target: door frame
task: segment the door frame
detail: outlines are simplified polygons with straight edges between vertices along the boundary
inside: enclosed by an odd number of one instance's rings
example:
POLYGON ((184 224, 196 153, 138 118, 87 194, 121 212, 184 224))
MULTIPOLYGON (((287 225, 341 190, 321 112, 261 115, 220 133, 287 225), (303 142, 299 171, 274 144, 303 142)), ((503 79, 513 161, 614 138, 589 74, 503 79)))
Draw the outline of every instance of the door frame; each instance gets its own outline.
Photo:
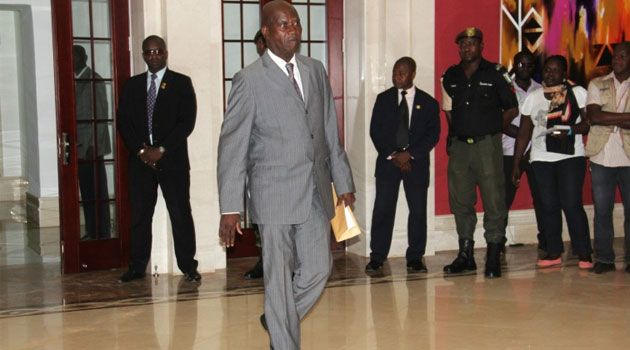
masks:
MULTIPOLYGON (((129 262, 129 246, 130 216, 128 192, 127 152, 116 130, 116 113, 112 113, 114 122, 115 144, 114 152, 116 161, 114 182, 117 204, 116 216, 118 233, 118 238, 104 240, 80 241, 80 217, 77 152, 76 141, 76 125, 75 121, 76 107, 74 82, 73 51, 72 0, 53 0, 52 5, 53 43, 56 103, 57 143, 61 255, 61 273, 73 273, 92 270, 126 266, 129 262), (68 133, 71 141, 69 148, 70 164, 63 164, 64 146, 63 133, 68 133), (87 259, 92 262, 86 264, 87 259)), ((130 76, 129 27, 129 7, 128 0, 111 0, 110 6, 111 15, 112 61, 113 68, 112 83, 113 112, 117 109, 119 92, 122 88, 124 81, 130 76)))

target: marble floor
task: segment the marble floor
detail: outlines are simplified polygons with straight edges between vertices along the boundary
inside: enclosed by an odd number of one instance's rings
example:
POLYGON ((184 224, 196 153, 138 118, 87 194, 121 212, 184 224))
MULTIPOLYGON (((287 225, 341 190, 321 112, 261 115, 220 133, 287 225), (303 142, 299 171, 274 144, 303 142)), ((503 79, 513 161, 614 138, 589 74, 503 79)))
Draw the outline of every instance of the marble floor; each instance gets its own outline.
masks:
MULTIPOLYGON (((577 269, 577 260, 568 257, 561 268, 536 269, 537 248, 531 245, 508 248, 504 258, 504 278, 485 280, 482 269, 476 272, 446 278, 441 272, 443 266, 451 261, 455 252, 442 252, 426 258, 429 274, 408 274, 403 258, 391 258, 378 275, 368 276, 362 271, 368 259, 351 254, 335 253, 333 273, 322 297, 314 309, 302 322, 302 349, 626 349, 630 348, 630 275, 622 270, 624 263, 619 258, 616 272, 598 275, 577 269)), ((257 261, 252 258, 229 260, 227 269, 204 275, 201 284, 186 283, 181 276, 159 275, 122 285, 116 280, 124 270, 113 270, 61 276, 58 261, 44 259, 19 240, 28 230, 18 216, 0 219, 0 349, 183 349, 269 349, 269 340, 259 322, 263 301, 263 282, 244 280, 241 275, 257 261)), ((483 265, 484 248, 476 251, 478 265, 483 265)), ((622 251, 622 240, 615 244, 618 254, 622 251)))
MULTIPOLYGON (((368 276, 363 273, 365 258, 349 254, 335 253, 333 275, 318 304, 302 323, 302 349, 630 349, 630 275, 621 270, 623 263, 618 260, 616 272, 598 275, 577 269, 577 260, 568 259, 562 268, 535 269, 536 249, 533 245, 507 249, 503 279, 486 280, 481 271, 447 278, 439 271, 452 258, 453 253, 442 253, 426 258, 429 274, 408 274, 402 258, 389 259, 380 275, 368 276)), ((178 276, 164 275, 122 285, 115 281, 122 271, 116 270, 61 276, 55 263, 0 266, 0 349, 268 349, 268 339, 258 320, 262 308, 263 294, 262 281, 245 281, 241 275, 256 259, 231 260, 228 269, 204 275, 201 285, 188 283, 178 276)), ((482 262, 483 250, 477 250, 478 261, 482 262)))

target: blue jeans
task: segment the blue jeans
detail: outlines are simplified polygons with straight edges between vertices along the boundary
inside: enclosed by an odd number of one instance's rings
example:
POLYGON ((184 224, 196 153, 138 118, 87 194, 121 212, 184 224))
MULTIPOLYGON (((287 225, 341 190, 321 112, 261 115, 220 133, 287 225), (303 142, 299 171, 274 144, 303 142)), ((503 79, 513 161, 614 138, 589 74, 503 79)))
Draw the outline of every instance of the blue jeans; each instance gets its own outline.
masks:
POLYGON ((608 167, 591 163, 590 168, 592 180, 592 188, 595 212, 594 221, 594 246, 596 254, 596 260, 603 263, 614 263, 615 255, 613 248, 614 231, 613 226, 613 213, 615 198, 615 192, 618 184, 620 191, 624 208, 624 227, 625 249, 625 258, 626 262, 630 262, 630 171, 630 167, 608 167))
POLYGON ((583 207, 582 196, 582 187, 584 182, 586 167, 586 159, 582 157, 574 157, 562 161, 550 162, 534 161, 532 165, 538 184, 542 203, 544 232, 547 242, 547 253, 552 254, 561 254, 564 250, 562 239, 562 212, 564 212, 574 253, 581 255, 592 254, 588 221, 583 207))

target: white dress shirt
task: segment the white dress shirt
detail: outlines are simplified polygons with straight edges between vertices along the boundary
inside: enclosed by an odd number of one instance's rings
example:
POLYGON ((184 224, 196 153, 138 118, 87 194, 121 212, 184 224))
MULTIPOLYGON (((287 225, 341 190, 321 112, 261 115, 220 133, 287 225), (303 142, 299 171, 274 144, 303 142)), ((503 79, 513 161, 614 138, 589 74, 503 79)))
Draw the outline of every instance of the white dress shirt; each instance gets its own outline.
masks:
MULTIPOLYGON (((407 102, 409 117, 409 126, 410 128, 411 120, 412 113, 413 111, 414 103, 416 88, 413 84, 409 89, 405 90, 407 93, 405 97, 407 102)), ((404 90, 402 89, 397 89, 398 91, 398 105, 400 105, 402 98, 402 94, 400 93, 404 90)))
MULTIPOLYGON (((160 90, 160 86, 167 67, 165 67, 159 71, 155 73, 157 76, 155 80, 156 88, 156 98, 160 90)), ((146 90, 148 91, 150 87, 152 81, 151 77, 153 73, 149 71, 147 71, 147 79, 146 90)))
POLYGON ((287 62, 283 59, 274 54, 269 48, 267 52, 276 65, 284 72, 287 77, 289 77, 289 72, 287 71, 286 64, 291 62, 293 65, 294 78, 296 81, 305 102, 306 102, 306 96, 304 95, 304 91, 302 83, 299 68, 294 54, 289 62, 287 62))
MULTIPOLYGON (((152 79, 152 74, 156 74, 157 76, 155 80, 156 92, 156 99, 161 89, 161 82, 166 71, 167 67, 165 67, 159 71, 155 73, 153 73, 149 71, 147 71, 147 83, 146 87, 147 93, 150 88, 152 79)), ((152 134, 149 134, 149 136, 151 144, 153 144, 152 134)))

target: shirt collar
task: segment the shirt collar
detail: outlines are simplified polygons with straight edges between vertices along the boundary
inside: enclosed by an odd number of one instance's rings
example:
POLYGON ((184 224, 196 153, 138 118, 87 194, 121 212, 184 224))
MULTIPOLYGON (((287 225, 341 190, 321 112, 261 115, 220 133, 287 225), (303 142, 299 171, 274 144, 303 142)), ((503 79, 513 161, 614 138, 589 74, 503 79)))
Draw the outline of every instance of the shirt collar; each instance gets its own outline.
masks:
POLYGON ((532 79, 530 79, 530 84, 527 90, 523 90, 516 82, 514 78, 513 79, 513 85, 515 89, 525 93, 528 93, 540 87, 541 86, 539 83, 532 79))
POLYGON ((286 69, 286 64, 291 62, 294 66, 294 70, 296 66, 297 68, 297 63, 295 53, 289 62, 287 62, 283 59, 276 55, 269 49, 266 50, 269 56, 278 67, 288 76, 288 73, 286 69))
POLYGON ((80 76, 84 74, 84 72, 89 68, 86 66, 84 66, 82 70, 77 74, 75 74, 75 78, 79 78, 80 76))
POLYGON ((614 73, 615 72, 611 72, 604 78, 612 78, 616 84, 622 84, 630 82, 630 78, 629 78, 625 80, 620 82, 616 77, 614 73))
MULTIPOLYGON (((166 66, 159 71, 155 73, 157 76, 156 80, 161 81, 164 75, 167 68, 166 66)), ((151 77, 151 76, 153 73, 149 71, 147 71, 147 73, 149 81, 150 83, 151 77)))
MULTIPOLYGON (((410 88, 405 90, 407 92, 406 96, 408 97, 416 95, 415 94, 415 85, 412 85, 410 88)), ((403 89, 397 89, 399 95, 400 95, 403 89)))

